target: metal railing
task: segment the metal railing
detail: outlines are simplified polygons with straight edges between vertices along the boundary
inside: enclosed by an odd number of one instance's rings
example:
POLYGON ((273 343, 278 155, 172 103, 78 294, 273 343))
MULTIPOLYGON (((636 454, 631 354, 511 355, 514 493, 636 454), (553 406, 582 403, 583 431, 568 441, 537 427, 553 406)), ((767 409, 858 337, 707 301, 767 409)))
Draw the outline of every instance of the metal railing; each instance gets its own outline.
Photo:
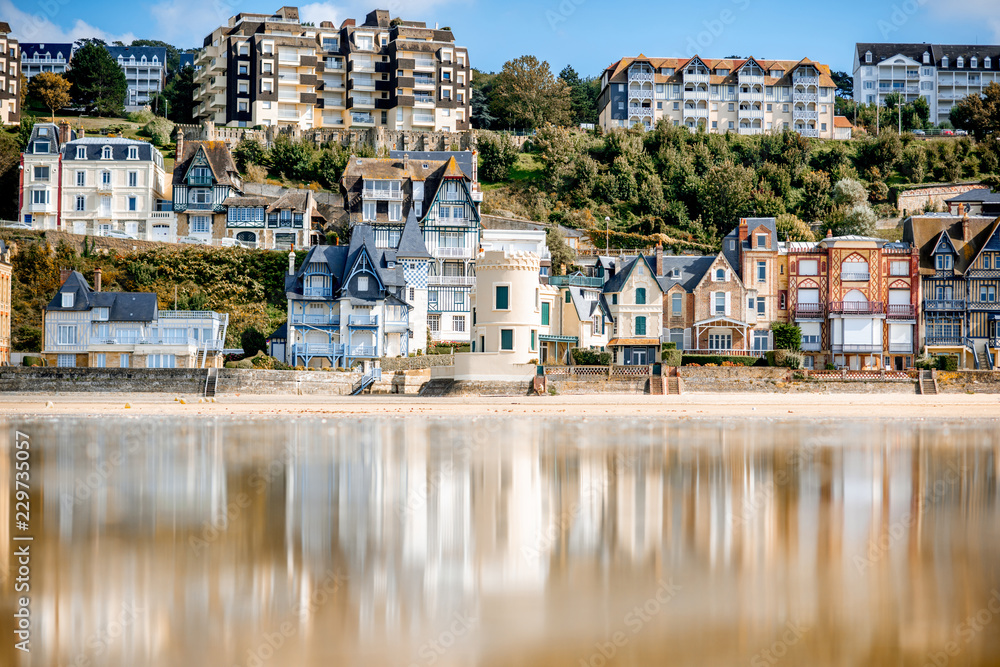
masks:
POLYGON ((817 303, 800 303, 795 305, 794 310, 794 315, 796 319, 805 318, 823 318, 825 315, 825 308, 823 304, 817 303))
POLYGON ((881 353, 883 349, 882 345, 868 344, 836 344, 832 346, 832 351, 835 353, 881 353))
POLYGON ((890 353, 900 353, 913 354, 913 343, 890 343, 888 347, 890 353))
POLYGON ((852 302, 840 301, 838 302, 831 302, 829 310, 831 314, 864 315, 885 314, 885 304, 882 302, 852 302))
POLYGON ((322 356, 333 357, 343 356, 344 352, 344 345, 340 344, 319 344, 305 343, 303 344, 295 344, 292 349, 294 357, 322 356))
POLYGON ((868 282, 870 279, 870 273, 866 272, 846 272, 841 274, 842 281, 849 282, 868 282))
POLYGON ((916 309, 913 305, 907 304, 889 304, 887 308, 887 317, 890 319, 916 319, 916 309))
POLYGON ((194 311, 172 310, 158 310, 158 319, 185 318, 210 319, 222 319, 222 314, 212 311, 194 311))
POLYGON ((549 285, 559 287, 566 287, 570 286, 583 287, 591 287, 598 288, 603 286, 603 279, 598 277, 576 276, 549 276, 549 285))
POLYGON ((356 358, 373 358, 377 356, 375 346, 359 345, 352 345, 344 347, 344 354, 349 357, 356 358))
POLYGON ((369 316, 349 315, 348 320, 348 326, 364 326, 366 327, 377 326, 378 322, 377 316, 369 316))
POLYGON ((966 301, 963 299, 935 299, 933 300, 924 300, 923 305, 923 310, 928 311, 961 311, 966 309, 966 301))
POLYGON ((303 287, 303 295, 309 297, 332 297, 332 288, 328 287, 303 287))
POLYGON ((327 326, 339 326, 340 322, 340 315, 313 315, 297 313, 293 313, 291 317, 291 324, 299 324, 327 326))
POLYGON ((471 286, 475 284, 475 276, 428 276, 428 284, 440 285, 459 286, 471 286))
POLYGON ((943 336, 927 335, 924 342, 928 345, 938 345, 961 346, 965 346, 965 340, 963 337, 949 336, 943 336))

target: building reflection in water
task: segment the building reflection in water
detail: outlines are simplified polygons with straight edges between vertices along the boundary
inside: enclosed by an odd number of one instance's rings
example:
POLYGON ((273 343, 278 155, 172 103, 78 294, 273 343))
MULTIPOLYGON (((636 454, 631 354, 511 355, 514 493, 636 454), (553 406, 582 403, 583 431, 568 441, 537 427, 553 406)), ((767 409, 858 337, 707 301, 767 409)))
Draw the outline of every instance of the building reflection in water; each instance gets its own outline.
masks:
MULTIPOLYGON (((36 420, 0 422, 0 473, 11 479, 14 426, 32 435, 33 453, 32 663, 4 642, 0 664, 51 665, 750 665, 994 665, 1000 663, 1000 521, 996 486, 1000 468, 1000 431, 996 425, 919 422, 571 420, 484 419, 222 420, 36 420)), ((13 597, 8 580, 0 629, 10 638, 13 597)), ((3 528, 0 556, 7 572, 12 566, 9 526, 3 528)), ((0 499, 9 517, 13 498, 0 499)))

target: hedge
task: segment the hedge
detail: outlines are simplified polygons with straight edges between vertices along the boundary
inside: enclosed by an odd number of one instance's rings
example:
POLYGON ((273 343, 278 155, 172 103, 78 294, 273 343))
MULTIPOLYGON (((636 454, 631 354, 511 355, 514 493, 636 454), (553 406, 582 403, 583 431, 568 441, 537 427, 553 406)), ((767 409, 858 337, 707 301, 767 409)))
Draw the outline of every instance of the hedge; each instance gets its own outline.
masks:
POLYGON ((727 362, 735 365, 748 366, 753 366, 760 360, 755 357, 719 355, 695 354, 682 354, 681 364, 685 366, 694 364, 701 365, 713 364, 720 366, 727 362))
POLYGON ((611 357, 610 353, 581 348, 574 348, 572 351, 572 357, 575 364, 582 366, 608 366, 611 362, 611 357))
POLYGON ((26 367, 30 367, 37 366, 39 367, 44 365, 42 358, 34 356, 25 356, 22 361, 22 365, 26 367))
POLYGON ((681 350, 664 348, 662 351, 662 362, 663 366, 674 367, 681 366, 683 354, 681 350))
POLYGON ((801 354, 788 350, 774 350, 766 353, 768 365, 774 367, 785 367, 793 370, 802 368, 803 359, 801 354))

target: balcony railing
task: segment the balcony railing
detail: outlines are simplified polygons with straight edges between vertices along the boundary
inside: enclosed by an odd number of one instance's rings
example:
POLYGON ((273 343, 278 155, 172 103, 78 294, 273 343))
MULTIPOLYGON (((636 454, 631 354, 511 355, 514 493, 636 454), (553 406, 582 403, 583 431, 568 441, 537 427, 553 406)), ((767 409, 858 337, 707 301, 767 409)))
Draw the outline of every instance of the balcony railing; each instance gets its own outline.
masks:
POLYGON ((653 91, 646 89, 647 90, 634 88, 629 90, 629 95, 628 95, 630 99, 641 99, 639 100, 648 99, 653 99, 653 91))
POLYGON ((819 138, 819 131, 815 129, 810 129, 804 128, 795 130, 800 134, 800 136, 808 138, 819 138))
POLYGON ((549 285, 559 287, 566 287, 570 286, 599 288, 603 286, 603 279, 598 277, 576 276, 551 276, 549 279, 549 285))
POLYGON ((890 343, 888 347, 890 353, 898 353, 913 354, 913 346, 912 342, 910 343, 890 343))
POLYGON ((428 279, 429 284, 455 286, 472 286, 475 282, 475 276, 429 276, 428 279))
POLYGON ((402 190, 398 188, 382 189, 366 187, 362 191, 363 198, 384 201, 388 200, 395 201, 400 201, 404 198, 402 190))
POLYGON ((195 187, 206 187, 212 185, 212 179, 211 175, 203 176, 196 176, 192 175, 188 177, 188 186, 195 187))
POLYGON ((472 250, 468 247, 438 247, 427 250, 435 257, 446 258, 468 258, 472 256, 472 250))
POLYGON ((817 352, 821 351, 821 343, 817 342, 801 342, 801 350, 807 352, 817 352))
POLYGON ((683 81, 687 83, 709 83, 710 79, 710 75, 706 73, 707 74, 690 74, 686 72, 683 75, 683 81))
POLYGON ((349 326, 354 326, 373 327, 378 325, 378 320, 377 316, 369 316, 349 315, 348 322, 349 326))
POLYGON ((793 76, 793 81, 795 84, 808 85, 818 85, 819 81, 818 77, 805 75, 799 75, 797 74, 793 76))
POLYGON ((938 345, 961 346, 965 346, 965 339, 961 337, 948 336, 927 335, 925 339, 926 345, 938 345))
POLYGON ((868 344, 843 344, 839 345, 833 345, 831 350, 835 353, 881 353, 883 349, 882 345, 868 344))
POLYGON ((889 304, 887 307, 887 317, 890 319, 916 319, 916 309, 913 305, 907 304, 889 304))
POLYGON ((653 74, 650 72, 646 72, 634 71, 629 73, 628 77, 630 81, 653 81, 653 74))
POLYGON ((885 313, 885 304, 882 302, 851 302, 842 301, 838 302, 830 302, 830 314, 857 315, 876 315, 885 313))
POLYGON ((345 346, 345 355, 354 358, 373 358, 377 356, 375 346, 359 345, 345 346))
POLYGON ((846 272, 841 274, 842 281, 853 282, 868 282, 870 279, 870 274, 866 272, 846 272))
POLYGON ((340 322, 340 315, 322 314, 311 315, 309 314, 293 313, 291 317, 291 324, 299 324, 323 326, 339 326, 340 322))
POLYGON ((332 296, 332 288, 328 287, 303 287, 303 295, 309 297, 324 297, 328 298, 332 296))
POLYGON ((293 357, 308 357, 312 356, 339 357, 344 355, 344 346, 340 344, 322 344, 304 343, 293 345, 293 357))
POLYGON ((102 183, 97 183, 97 188, 98 192, 110 192, 114 186, 110 183, 102 183))
POLYGON ((964 311, 966 308, 966 301, 963 299, 937 299, 935 300, 925 300, 923 303, 923 309, 926 311, 964 311))
POLYGON ((795 319, 820 319, 825 317, 825 309, 823 304, 817 303, 799 303, 794 307, 795 319))
POLYGON ((793 110, 793 120, 818 120, 818 111, 802 110, 793 110))
POLYGON ((172 310, 158 310, 157 314, 159 319, 170 319, 174 318, 193 319, 222 319, 223 316, 219 313, 212 311, 194 311, 172 310))
POLYGON ((817 94, 813 93, 801 92, 793 92, 793 98, 795 101, 806 102, 817 102, 818 98, 817 94))

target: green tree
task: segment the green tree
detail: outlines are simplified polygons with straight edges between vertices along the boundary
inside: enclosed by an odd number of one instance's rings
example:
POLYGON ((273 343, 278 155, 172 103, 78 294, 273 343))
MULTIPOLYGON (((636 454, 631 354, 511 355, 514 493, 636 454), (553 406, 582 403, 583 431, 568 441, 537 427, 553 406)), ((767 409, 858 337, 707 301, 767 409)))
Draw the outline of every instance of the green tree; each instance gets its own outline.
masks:
POLYGON ((875 234, 877 218, 873 210, 865 204, 861 204, 852 207, 847 211, 840 223, 836 227, 835 234, 839 236, 852 235, 870 237, 875 234))
POLYGON ((803 242, 814 241, 814 235, 809 226, 795 215, 786 213, 776 217, 776 227, 780 238, 786 241, 801 241, 803 242))
POLYGON ((748 212, 750 205, 755 182, 755 175, 752 169, 727 161, 719 165, 712 167, 704 178, 702 186, 703 216, 705 222, 719 229, 727 229, 748 212))
POLYGON ((85 41, 73 56, 73 66, 68 72, 67 77, 72 85, 71 93, 74 103, 84 108, 88 114, 102 116, 120 116, 123 112, 127 83, 124 73, 107 50, 102 41, 85 41))
POLYGON ((548 122, 558 125, 568 125, 571 119, 571 103, 569 86, 563 81, 552 76, 548 63, 529 55, 506 62, 494 82, 495 87, 491 111, 499 118, 506 121, 510 126, 533 129, 539 127, 548 122))
POLYGON ((851 179, 844 179, 837 182, 833 191, 833 202, 839 206, 851 207, 863 204, 868 201, 868 193, 863 184, 858 181, 851 179))
POLYGON ((592 78, 581 78, 571 66, 567 65, 559 74, 559 78, 569 86, 570 92, 570 103, 573 124, 597 124, 598 118, 597 99, 599 95, 599 81, 592 78))
POLYGON ((829 174, 821 171, 809 171, 803 177, 803 192, 802 203, 799 210, 800 217, 807 222, 814 222, 823 218, 829 210, 831 205, 831 190, 829 174))
POLYGON ((801 337, 802 333, 800 327, 793 324, 774 322, 771 327, 773 333, 774 343, 774 349, 779 350, 786 350, 797 351, 801 349, 801 337))
POLYGON ((563 275, 565 271, 569 271, 573 268, 575 260, 575 254, 565 241, 564 237, 558 227, 554 226, 546 232, 546 243, 551 255, 551 265, 552 275, 563 275))
POLYGON ((185 67, 171 76, 161 94, 154 95, 150 103, 151 108, 157 113, 166 114, 166 117, 175 122, 185 124, 193 122, 195 105, 194 98, 197 87, 194 83, 194 70, 190 67, 185 67))
POLYGON ((485 131, 477 132, 477 146, 482 163, 480 173, 485 182, 500 182, 508 179, 513 165, 517 162, 518 151, 510 137, 505 134, 485 131))
POLYGON ((240 338, 244 356, 249 357, 255 356, 259 351, 266 351, 266 336, 254 327, 248 327, 242 331, 240 338))
POLYGON ((956 104, 950 112, 950 120, 955 128, 966 130, 979 141, 1000 131, 1000 85, 993 81, 983 90, 982 95, 977 93, 967 96, 956 104))
POLYGON ((71 84, 66 78, 59 74, 51 72, 41 72, 33 76, 29 84, 29 95, 50 110, 51 114, 50 120, 54 122, 54 112, 69 105, 71 100, 70 92, 71 84))
POLYGON ((471 105, 471 121, 474 128, 479 129, 490 129, 496 121, 490 110, 490 101, 484 91, 478 88, 473 88, 470 99, 471 105))
POLYGON ((232 153, 234 160, 241 173, 245 173, 248 166, 252 164, 266 167, 268 163, 267 149, 258 140, 244 136, 233 150, 232 153))
POLYGON ((843 71, 832 71, 831 76, 836 86, 836 94, 838 98, 843 98, 848 99, 853 97, 853 78, 850 73, 843 71))
POLYGON ((312 179, 313 171, 312 171, 315 149, 312 142, 291 139, 287 134, 279 134, 274 141, 269 154, 272 168, 284 178, 300 181, 308 181, 312 179))

